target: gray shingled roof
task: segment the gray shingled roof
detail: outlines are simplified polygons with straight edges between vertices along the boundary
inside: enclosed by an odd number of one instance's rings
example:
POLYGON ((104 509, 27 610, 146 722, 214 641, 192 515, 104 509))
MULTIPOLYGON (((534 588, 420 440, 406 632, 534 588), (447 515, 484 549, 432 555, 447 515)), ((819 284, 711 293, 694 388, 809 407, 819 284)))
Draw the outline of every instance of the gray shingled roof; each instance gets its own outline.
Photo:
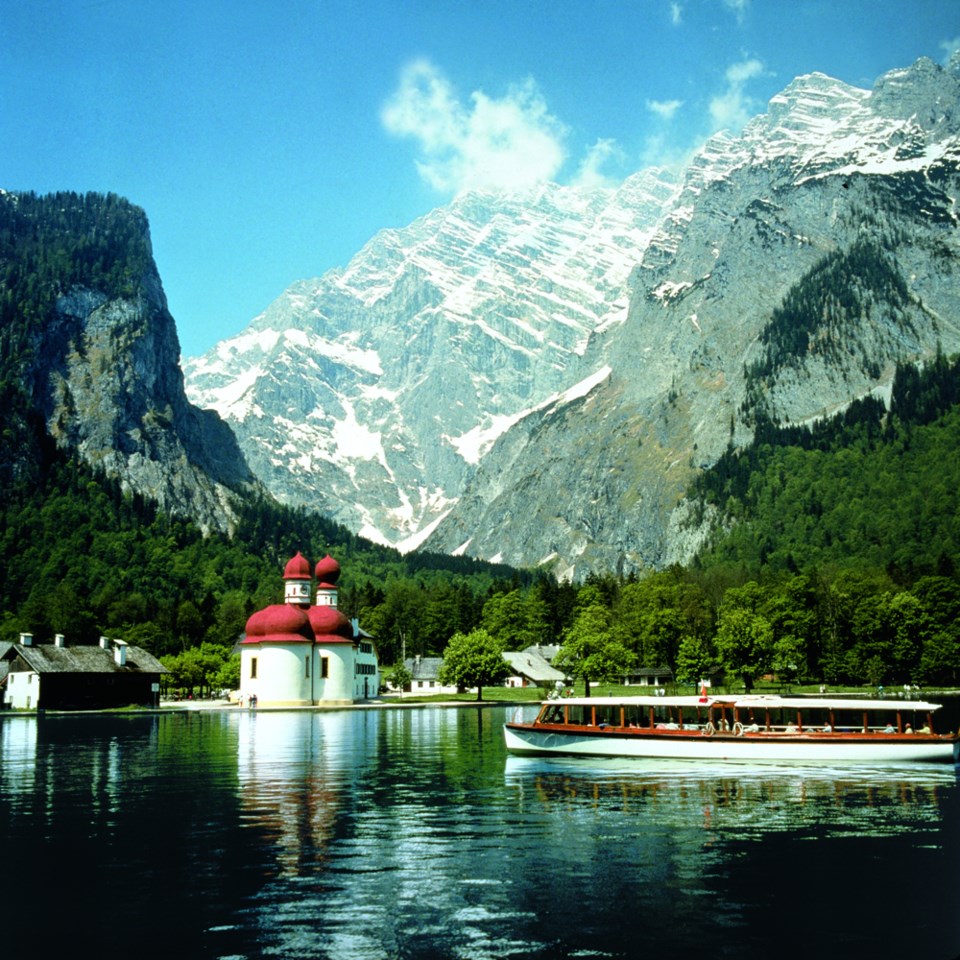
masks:
POLYGON ((543 658, 547 663, 551 663, 557 655, 561 647, 556 644, 535 644, 524 648, 523 652, 537 655, 543 658))
POLYGON ((531 652, 532 648, 519 652, 505 652, 503 655, 510 665, 511 669, 515 674, 526 678, 540 685, 550 685, 559 680, 564 680, 565 676, 562 672, 551 666, 543 657, 538 654, 531 652))
POLYGON ((443 662, 443 658, 433 657, 418 657, 416 658, 409 658, 404 661, 404 666, 410 673, 414 681, 438 680, 439 671, 443 662))
POLYGON ((643 667, 627 671, 632 675, 644 677, 672 677, 672 672, 669 666, 664 665, 656 667, 643 667))
POLYGON ((115 662, 112 650, 106 650, 98 645, 77 645, 61 647, 51 644, 36 644, 28 646, 14 643, 2 645, 8 649, 0 648, 0 656, 9 660, 15 654, 20 656, 36 673, 168 673, 167 669, 153 656, 137 646, 127 645, 126 664, 121 667, 115 662))

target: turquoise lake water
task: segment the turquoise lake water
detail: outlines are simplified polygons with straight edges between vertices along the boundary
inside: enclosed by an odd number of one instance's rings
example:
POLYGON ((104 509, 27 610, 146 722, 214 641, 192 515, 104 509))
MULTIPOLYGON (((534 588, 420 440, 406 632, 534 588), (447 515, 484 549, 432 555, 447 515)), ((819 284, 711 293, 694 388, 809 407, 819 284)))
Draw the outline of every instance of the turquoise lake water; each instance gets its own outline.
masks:
POLYGON ((11 958, 71 956, 205 958, 619 958, 680 956, 948 960, 960 955, 960 789, 955 766, 841 769, 509 758, 500 733, 507 709, 468 707, 287 712, 198 712, 119 716, 4 717, 0 722, 0 880, 8 915, 0 955, 11 958))

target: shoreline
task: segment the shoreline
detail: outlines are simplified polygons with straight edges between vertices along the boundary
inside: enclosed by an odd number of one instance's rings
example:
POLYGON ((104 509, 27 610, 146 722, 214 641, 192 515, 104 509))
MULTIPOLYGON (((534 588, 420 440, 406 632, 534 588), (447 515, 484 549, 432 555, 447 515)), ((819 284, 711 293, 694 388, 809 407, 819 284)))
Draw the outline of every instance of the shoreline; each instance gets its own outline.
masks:
POLYGON ((28 710, 0 710, 0 719, 57 716, 144 716, 171 713, 209 712, 225 713, 300 712, 306 711, 323 712, 364 709, 417 709, 440 707, 445 709, 470 707, 491 708, 501 706, 510 707, 539 704, 540 700, 482 700, 462 701, 456 700, 430 701, 373 700, 355 703, 271 706, 267 705, 252 707, 223 700, 179 700, 166 702, 154 707, 134 707, 61 710, 34 709, 28 710))

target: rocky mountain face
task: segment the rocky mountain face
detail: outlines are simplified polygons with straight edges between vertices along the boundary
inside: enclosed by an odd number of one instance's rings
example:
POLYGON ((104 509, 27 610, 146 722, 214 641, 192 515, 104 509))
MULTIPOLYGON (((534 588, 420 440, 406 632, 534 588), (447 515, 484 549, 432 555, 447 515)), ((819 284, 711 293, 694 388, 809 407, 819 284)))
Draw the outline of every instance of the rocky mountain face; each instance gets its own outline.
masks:
POLYGON ((402 229, 380 232, 344 270, 293 285, 240 335, 183 365, 193 402, 216 409, 232 426, 254 471, 280 500, 310 506, 372 538, 397 543, 420 535, 450 510, 488 447, 516 418, 592 372, 583 362, 589 337, 603 324, 623 322, 628 306, 627 279, 675 187, 661 174, 652 170, 627 180, 618 191, 581 191, 549 185, 529 195, 506 197, 470 194, 402 229))
POLYGON ((198 409, 187 402, 179 362, 179 342, 152 256, 146 219, 142 212, 116 197, 64 194, 41 197, 1 194, 0 199, 4 246, 4 333, 7 344, 17 340, 17 349, 4 350, 4 370, 20 383, 20 399, 56 446, 121 480, 123 487, 156 502, 165 512, 194 519, 205 529, 228 529, 237 494, 261 489, 250 471, 228 426, 212 411, 198 409))
POLYGON ((310 504, 359 530, 395 542, 415 536, 428 548, 522 565, 546 564, 560 575, 579 577, 591 569, 639 570, 689 558, 703 531, 691 526, 684 492, 694 471, 713 463, 728 444, 748 442, 758 418, 804 423, 839 410, 857 396, 888 391, 896 363, 960 349, 957 197, 960 180, 960 60, 945 69, 923 60, 883 76, 869 92, 817 74, 796 79, 737 137, 721 134, 708 141, 675 184, 656 171, 638 174, 611 194, 550 187, 528 197, 465 197, 402 230, 379 234, 344 271, 294 286, 241 335, 184 367, 192 399, 215 408, 234 426, 255 472, 281 499, 310 504))

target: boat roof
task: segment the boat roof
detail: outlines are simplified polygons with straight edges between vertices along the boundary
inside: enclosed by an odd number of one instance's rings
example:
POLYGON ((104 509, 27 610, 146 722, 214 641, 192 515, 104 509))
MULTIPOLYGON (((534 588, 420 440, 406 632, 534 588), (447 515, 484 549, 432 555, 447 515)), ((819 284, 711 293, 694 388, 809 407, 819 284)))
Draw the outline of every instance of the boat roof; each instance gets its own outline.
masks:
POLYGON ((940 709, 942 705, 919 700, 838 698, 834 697, 785 697, 777 695, 719 695, 703 698, 695 695, 683 696, 651 696, 626 697, 568 697, 542 701, 543 704, 573 704, 582 706, 693 707, 725 706, 746 709, 775 709, 788 708, 804 710, 817 709, 826 710, 908 712, 915 711, 930 712, 940 709))

